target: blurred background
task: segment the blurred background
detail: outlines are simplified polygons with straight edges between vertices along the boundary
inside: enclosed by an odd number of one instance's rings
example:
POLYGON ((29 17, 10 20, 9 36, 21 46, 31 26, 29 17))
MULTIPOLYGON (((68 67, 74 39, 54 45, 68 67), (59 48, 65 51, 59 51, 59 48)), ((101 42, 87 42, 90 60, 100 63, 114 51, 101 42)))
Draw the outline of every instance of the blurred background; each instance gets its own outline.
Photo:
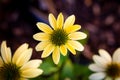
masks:
MULTIPOLYGON (((78 69, 80 69, 77 71, 81 71, 83 73, 76 72, 76 74, 72 74, 72 72, 71 71, 71 75, 75 75, 75 76, 69 78, 69 74, 67 78, 65 75, 62 75, 66 77, 62 78, 52 78, 51 80, 89 80, 86 78, 84 78, 89 71, 88 71, 87 67, 92 61, 92 55, 94 54, 98 54, 98 49, 102 48, 106 50, 111 54, 115 51, 114 50, 120 47, 120 4, 119 0, 0 0, 0 43, 4 40, 6 40, 8 45, 9 46, 10 46, 13 52, 22 44, 26 42, 27 43, 33 48, 33 53, 32 58, 38 58, 40 59, 41 52, 36 52, 34 48, 38 42, 36 41, 32 38, 33 34, 34 34, 40 31, 37 27, 35 23, 40 22, 48 23, 48 13, 53 13, 57 18, 57 16, 61 11, 65 17, 66 18, 71 15, 74 14, 76 17, 76 24, 80 24, 83 28, 79 31, 82 31, 89 35, 88 36, 87 39, 80 41, 84 44, 85 48, 86 49, 82 52, 78 52, 78 55, 74 56, 70 53, 69 58, 68 65, 69 63, 73 65, 77 64, 80 65, 73 68, 78 69), (80 70, 84 68, 85 68, 83 72, 80 70)), ((49 76, 50 76, 54 73, 52 71, 52 74, 47 73, 47 76, 44 74, 41 80, 50 80, 49 76), (44 77, 49 77, 45 79, 44 78, 44 77)), ((36 80, 40 80, 37 77, 36 80)))

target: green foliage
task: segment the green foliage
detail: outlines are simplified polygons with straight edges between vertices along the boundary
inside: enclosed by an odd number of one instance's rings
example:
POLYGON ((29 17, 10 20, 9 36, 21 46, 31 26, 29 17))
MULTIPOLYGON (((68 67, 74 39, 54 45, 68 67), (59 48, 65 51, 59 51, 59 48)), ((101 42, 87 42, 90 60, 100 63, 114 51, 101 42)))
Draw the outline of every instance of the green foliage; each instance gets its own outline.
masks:
POLYGON ((75 75, 74 73, 75 77, 74 75, 75 79, 76 80, 88 80, 88 77, 91 73, 91 71, 89 70, 87 65, 74 64, 74 69, 75 75))
POLYGON ((49 57, 44 60, 43 61, 43 62, 40 66, 40 68, 44 70, 43 76, 44 75, 48 75, 52 74, 58 70, 58 68, 53 62, 51 58, 52 57, 49 57))
POLYGON ((47 58, 44 60, 43 61, 43 62, 40 66, 41 69, 43 69, 44 73, 41 75, 33 79, 29 79, 32 80, 88 80, 88 76, 89 76, 91 72, 89 71, 87 65, 83 65, 77 64, 72 62, 69 57, 65 57, 61 55, 61 59, 59 64, 57 65, 54 64, 51 58, 51 56, 47 58))
POLYGON ((74 79, 74 67, 71 61, 69 60, 71 59, 67 59, 65 62, 65 63, 60 73, 60 80, 64 80, 68 78, 72 80, 74 79))

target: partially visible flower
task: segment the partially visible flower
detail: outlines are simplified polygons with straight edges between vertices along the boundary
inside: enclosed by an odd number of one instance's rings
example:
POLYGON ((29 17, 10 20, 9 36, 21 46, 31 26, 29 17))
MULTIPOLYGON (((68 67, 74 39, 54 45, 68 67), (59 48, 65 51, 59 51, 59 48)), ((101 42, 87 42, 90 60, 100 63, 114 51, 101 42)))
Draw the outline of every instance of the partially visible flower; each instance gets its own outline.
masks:
POLYGON ((120 48, 118 48, 114 53, 112 57, 112 59, 108 52, 103 49, 100 49, 99 52, 100 56, 96 55, 93 56, 93 59, 95 63, 89 65, 89 69, 95 72, 96 73, 92 73, 94 74, 90 75, 89 79, 92 80, 120 80, 120 48))
POLYGON ((60 57, 60 52, 64 57, 67 53, 67 49, 73 54, 75 55, 76 53, 75 49, 79 51, 83 51, 84 48, 82 44, 77 41, 78 40, 80 40, 85 38, 88 36, 85 33, 78 31, 81 27, 80 25, 76 24, 74 25, 75 20, 75 16, 73 15, 69 16, 65 21, 64 23, 64 18, 62 13, 60 13, 57 18, 57 21, 55 18, 53 15, 54 14, 49 14, 48 20, 49 19, 50 26, 44 23, 39 22, 37 23, 37 27, 42 31, 44 32, 40 32, 32 36, 35 40, 42 41, 36 46, 36 50, 39 51, 40 51, 44 50, 41 57, 44 58, 48 57, 52 52, 52 57, 55 64, 58 64, 60 57))
POLYGON ((28 80, 28 78, 33 78, 38 76, 42 74, 43 71, 40 69, 38 69, 39 65, 43 62, 42 61, 38 59, 32 60, 30 60, 32 53, 32 48, 28 48, 28 44, 26 44, 26 43, 20 46, 15 52, 13 56, 13 59, 11 55, 12 55, 11 50, 10 48, 6 46, 6 41, 3 41, 1 45, 1 49, 0 64, 0 80, 28 80))

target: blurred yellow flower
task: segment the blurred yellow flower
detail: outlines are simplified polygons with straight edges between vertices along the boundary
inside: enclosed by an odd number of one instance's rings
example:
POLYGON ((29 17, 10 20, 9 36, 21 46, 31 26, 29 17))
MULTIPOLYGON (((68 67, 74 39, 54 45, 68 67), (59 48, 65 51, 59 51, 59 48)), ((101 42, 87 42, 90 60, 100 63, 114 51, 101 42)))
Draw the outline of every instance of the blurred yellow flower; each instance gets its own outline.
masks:
POLYGON ((41 57, 44 58, 48 57, 52 52, 52 57, 55 64, 58 64, 60 57, 60 52, 64 57, 67 53, 67 49, 73 54, 75 55, 76 53, 75 49, 79 51, 83 51, 84 48, 82 44, 77 41, 78 40, 80 40, 85 38, 88 36, 85 33, 78 31, 81 27, 80 25, 76 24, 74 25, 75 20, 75 16, 73 15, 69 16, 65 21, 64 23, 64 18, 62 13, 60 13, 57 18, 57 21, 55 18, 53 15, 54 14, 49 14, 48 20, 49 19, 50 26, 44 23, 39 22, 37 23, 37 27, 42 31, 44 32, 41 32, 37 33, 32 37, 36 40, 41 41, 36 47, 37 52, 38 51, 40 51, 44 50, 41 57))
POLYGON ((96 55, 93 56, 93 59, 95 63, 89 65, 89 69, 97 73, 92 73, 94 74, 90 75, 89 79, 92 80, 120 80, 120 48, 118 48, 114 53, 112 59, 111 57, 107 51, 103 49, 100 49, 99 52, 100 56, 96 55))
POLYGON ((6 41, 3 41, 1 45, 1 49, 0 64, 0 80, 28 80, 28 78, 33 78, 39 76, 41 74, 42 74, 43 71, 40 69, 38 69, 39 65, 43 62, 42 61, 38 59, 32 60, 29 61, 29 60, 31 57, 32 53, 32 49, 30 48, 28 48, 28 44, 26 44, 26 43, 20 46, 15 52, 13 56, 13 59, 12 57, 11 50, 10 48, 6 46, 6 41))

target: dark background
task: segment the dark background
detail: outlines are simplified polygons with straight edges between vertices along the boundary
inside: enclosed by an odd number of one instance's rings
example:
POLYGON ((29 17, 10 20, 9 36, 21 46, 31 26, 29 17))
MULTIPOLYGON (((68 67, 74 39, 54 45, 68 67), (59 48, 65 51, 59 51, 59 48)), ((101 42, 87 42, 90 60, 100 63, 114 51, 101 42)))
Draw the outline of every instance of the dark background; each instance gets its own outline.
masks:
MULTIPOLYGON (((120 47, 120 4, 119 0, 0 0, 0 43, 4 40, 6 40, 8 45, 9 46, 10 46, 13 52, 22 44, 26 42, 27 43, 33 48, 33 54, 32 58, 40 58, 40 53, 42 52, 36 52, 34 48, 38 42, 33 39, 32 36, 39 31, 36 25, 37 22, 43 22, 48 23, 48 19, 47 18, 49 13, 53 13, 56 17, 60 13, 58 12, 62 12, 65 17, 65 18, 73 14, 76 16, 76 21, 75 23, 79 24, 82 26, 82 30, 80 31, 87 31, 88 33, 88 38, 87 43, 83 46, 85 46, 85 50, 83 51, 79 57, 81 57, 78 61, 78 62, 82 63, 86 63, 90 61, 91 61, 92 55, 98 53, 98 49, 103 48, 101 49, 105 49, 112 54, 116 48, 120 47)), ((77 61, 73 58, 72 57, 73 61, 77 61)))

